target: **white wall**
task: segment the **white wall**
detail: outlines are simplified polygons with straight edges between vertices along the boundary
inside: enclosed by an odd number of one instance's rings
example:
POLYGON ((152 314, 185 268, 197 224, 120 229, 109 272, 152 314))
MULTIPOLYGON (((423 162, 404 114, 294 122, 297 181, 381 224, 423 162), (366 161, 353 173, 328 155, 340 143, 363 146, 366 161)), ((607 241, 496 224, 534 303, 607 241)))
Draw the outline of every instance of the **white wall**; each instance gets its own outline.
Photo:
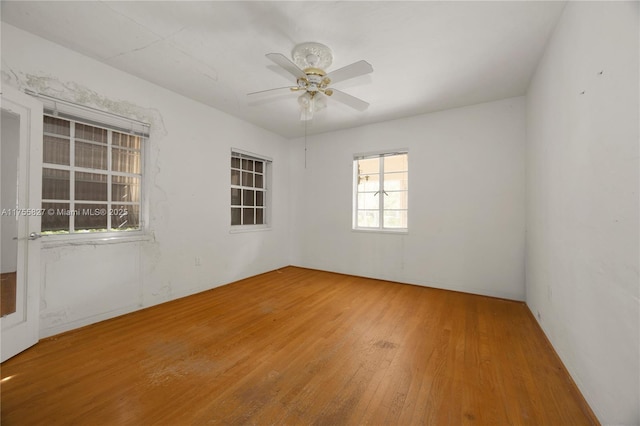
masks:
POLYGON ((101 244, 44 248, 42 256, 41 336, 47 336, 126 312, 166 301, 288 265, 288 211, 284 206, 289 204, 286 188, 288 183, 288 141, 278 136, 199 103, 195 102, 3 23, 2 28, 2 83, 40 92, 134 118, 151 122, 148 173, 151 240, 114 244, 101 244), (273 228, 269 231, 230 234, 230 170, 230 151, 232 147, 273 158, 273 228), (196 266, 196 257, 201 257, 201 266, 196 266))
POLYGON ((304 166, 304 139, 295 140, 291 156, 294 241, 292 252, 293 265, 513 299, 524 300, 524 170, 525 118, 523 97, 504 100, 308 137, 306 170, 304 166), (355 153, 392 149, 409 148, 409 231, 407 235, 352 232, 352 160, 355 153))
POLYGON ((570 2, 566 7, 527 93, 527 204, 526 301, 602 424, 640 425, 639 278, 638 219, 639 97, 638 34, 639 3, 597 2, 570 2))

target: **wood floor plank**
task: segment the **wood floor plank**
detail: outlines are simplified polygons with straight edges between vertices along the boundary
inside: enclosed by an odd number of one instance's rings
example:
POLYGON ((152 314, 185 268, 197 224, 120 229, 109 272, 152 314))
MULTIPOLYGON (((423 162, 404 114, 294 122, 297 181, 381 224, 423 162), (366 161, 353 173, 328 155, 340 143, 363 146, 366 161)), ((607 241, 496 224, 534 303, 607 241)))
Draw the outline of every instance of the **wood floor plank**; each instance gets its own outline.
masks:
POLYGON ((46 339, 1 365, 1 421, 3 425, 188 425, 192 424, 427 425, 557 425, 561 424, 592 425, 598 423, 524 303, 292 267, 288 267, 46 339))

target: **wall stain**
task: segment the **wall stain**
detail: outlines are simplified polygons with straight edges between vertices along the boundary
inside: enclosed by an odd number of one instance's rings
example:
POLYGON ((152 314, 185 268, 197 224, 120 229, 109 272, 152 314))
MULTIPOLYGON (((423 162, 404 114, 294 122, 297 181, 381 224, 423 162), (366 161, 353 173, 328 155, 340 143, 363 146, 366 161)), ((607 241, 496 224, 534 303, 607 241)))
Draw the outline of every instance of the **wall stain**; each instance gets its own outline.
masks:
MULTIPOLYGON (((146 156, 147 165, 145 170, 150 200, 148 229, 153 238, 149 241, 141 243, 140 250, 146 255, 144 263, 141 267, 152 275, 142 275, 140 280, 145 281, 145 276, 156 276, 154 272, 160 263, 160 252, 155 236, 154 223, 169 221, 168 198, 165 190, 159 186, 158 179, 161 173, 160 154, 162 142, 168 134, 163 116, 158 109, 140 106, 128 101, 112 99, 73 81, 64 81, 50 75, 25 73, 13 69, 3 61, 0 73, 2 83, 16 88, 21 91, 29 90, 34 92, 77 104, 125 117, 150 124, 150 133, 146 156)), ((69 248, 62 250, 58 249, 54 250, 48 250, 51 262, 59 260, 62 254, 66 255, 74 251, 69 248)), ((171 284, 169 283, 153 292, 153 296, 171 297, 171 284)), ((145 283, 141 281, 141 288, 145 288, 145 283)), ((144 303, 144 295, 141 295, 141 303, 144 303)))
POLYGON ((111 99, 75 82, 65 82, 51 76, 17 72, 4 66, 1 74, 3 84, 12 85, 22 91, 29 90, 69 102, 90 107, 107 112, 150 124, 152 134, 166 136, 167 132, 162 115, 157 109, 141 107, 128 101, 111 99))

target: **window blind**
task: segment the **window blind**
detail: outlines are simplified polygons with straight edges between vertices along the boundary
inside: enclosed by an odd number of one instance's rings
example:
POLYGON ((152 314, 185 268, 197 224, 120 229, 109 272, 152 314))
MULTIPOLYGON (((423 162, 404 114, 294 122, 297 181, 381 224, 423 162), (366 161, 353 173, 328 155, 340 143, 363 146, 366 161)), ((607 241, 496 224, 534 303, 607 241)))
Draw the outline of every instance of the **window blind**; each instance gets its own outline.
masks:
POLYGON ((43 104, 44 113, 59 117, 81 122, 95 126, 132 134, 146 138, 148 138, 150 125, 146 123, 115 114, 63 100, 31 91, 25 91, 26 93, 39 99, 43 104))

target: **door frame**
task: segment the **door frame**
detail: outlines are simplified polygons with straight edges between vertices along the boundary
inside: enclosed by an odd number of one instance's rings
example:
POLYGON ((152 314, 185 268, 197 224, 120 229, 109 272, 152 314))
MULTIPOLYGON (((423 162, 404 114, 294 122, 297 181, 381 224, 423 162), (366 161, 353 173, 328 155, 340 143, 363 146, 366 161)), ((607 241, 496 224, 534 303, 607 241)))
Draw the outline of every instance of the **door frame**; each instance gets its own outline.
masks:
MULTIPOLYGON (((6 316, 1 319, 2 330, 0 342, 0 353, 2 362, 35 344, 39 338, 39 320, 41 273, 40 256, 41 244, 39 238, 41 227, 41 216, 37 214, 19 214, 17 242, 18 249, 17 276, 17 286, 18 292, 24 286, 24 297, 15 312, 6 316)), ((43 107, 40 101, 3 83, 0 98, 0 108, 20 116, 20 124, 18 170, 18 205, 20 209, 27 209, 31 212, 41 212, 43 132, 43 107)))

